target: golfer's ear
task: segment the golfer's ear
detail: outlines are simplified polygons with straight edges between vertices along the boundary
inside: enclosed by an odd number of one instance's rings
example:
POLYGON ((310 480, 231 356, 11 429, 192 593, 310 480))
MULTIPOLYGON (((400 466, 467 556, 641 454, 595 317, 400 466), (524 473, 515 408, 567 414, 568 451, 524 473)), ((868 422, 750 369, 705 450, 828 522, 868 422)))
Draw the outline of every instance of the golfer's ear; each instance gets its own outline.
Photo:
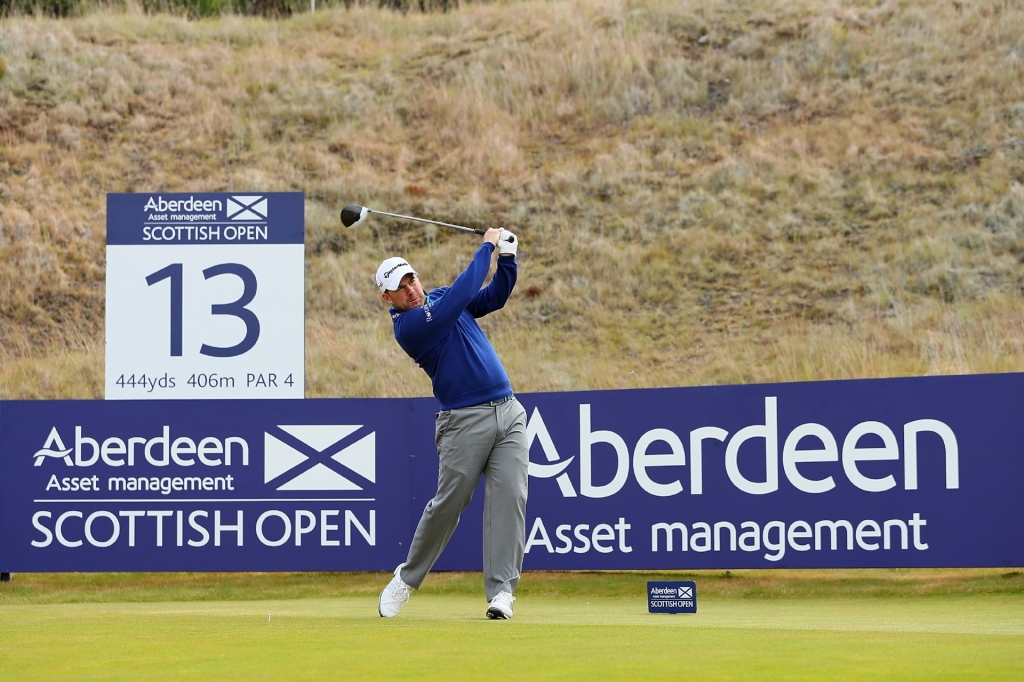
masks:
POLYGON ((383 300, 387 303, 391 305, 393 305, 393 303, 389 295, 386 292, 381 295, 383 300))

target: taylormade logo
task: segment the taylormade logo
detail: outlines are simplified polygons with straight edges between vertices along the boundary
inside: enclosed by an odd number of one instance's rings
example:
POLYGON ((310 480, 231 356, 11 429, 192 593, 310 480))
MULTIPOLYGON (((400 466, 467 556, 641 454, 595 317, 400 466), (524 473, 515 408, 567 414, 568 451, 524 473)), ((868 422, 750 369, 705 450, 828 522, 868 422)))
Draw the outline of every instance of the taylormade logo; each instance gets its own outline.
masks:
POLYGON ((400 268, 405 267, 410 267, 408 263, 403 261, 403 262, 397 264, 391 269, 384 273, 383 278, 386 279, 393 273, 400 268))
POLYGON ((375 431, 349 443, 349 438, 364 425, 278 425, 279 433, 264 432, 264 482, 275 486, 278 491, 362 491, 368 483, 375 483, 375 431))
MULTIPOLYGON (((593 429, 590 403, 579 405, 578 494, 589 498, 608 498, 623 489, 632 474, 637 484, 650 495, 664 498, 681 494, 687 487, 690 495, 704 494, 706 467, 723 468, 732 486, 749 495, 770 494, 780 489, 779 460, 778 398, 765 397, 763 423, 748 425, 731 434, 718 426, 701 426, 688 432, 689 459, 681 436, 668 428, 656 428, 643 433, 632 447, 615 431, 593 429), (739 453, 744 444, 744 465, 741 469, 739 453), (601 460, 600 477, 596 472, 595 461, 601 460)), ((802 423, 783 436, 781 458, 786 482, 797 490, 811 494, 827 493, 837 487, 837 477, 844 477, 856 488, 868 492, 884 492, 898 486, 896 475, 902 470, 902 485, 905 490, 918 489, 919 436, 927 432, 929 447, 921 466, 942 472, 946 489, 959 489, 959 449, 956 435, 948 425, 935 419, 921 419, 902 424, 902 444, 891 427, 879 421, 864 421, 853 426, 843 437, 841 448, 834 433, 822 423, 802 423), (903 459, 902 467, 895 463, 883 477, 873 465, 863 466, 862 462, 895 461, 903 459)), ((527 425, 528 448, 538 441, 548 464, 529 464, 529 475, 535 478, 555 478, 563 497, 577 497, 569 469, 576 455, 562 459, 538 409, 534 409, 527 425)))
POLYGON ((56 427, 52 428, 42 448, 34 453, 34 466, 40 466, 48 459, 62 459, 65 466, 89 467, 101 463, 111 467, 133 466, 144 462, 154 466, 162 467, 172 465, 190 467, 198 464, 211 467, 240 465, 247 466, 249 462, 249 446, 243 438, 232 436, 222 439, 214 437, 204 437, 197 440, 186 436, 172 437, 170 427, 165 425, 160 434, 152 437, 135 436, 123 437, 114 436, 101 440, 84 434, 82 426, 75 426, 73 448, 68 448, 56 427))

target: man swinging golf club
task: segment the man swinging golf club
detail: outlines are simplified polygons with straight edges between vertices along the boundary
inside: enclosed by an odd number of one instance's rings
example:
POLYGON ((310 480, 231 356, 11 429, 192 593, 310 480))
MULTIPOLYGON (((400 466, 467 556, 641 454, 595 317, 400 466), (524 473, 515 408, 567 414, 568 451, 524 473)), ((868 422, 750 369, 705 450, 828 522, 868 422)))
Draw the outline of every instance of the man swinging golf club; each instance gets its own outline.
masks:
POLYGON ((481 474, 485 477, 485 498, 483 552, 485 593, 489 603, 486 614, 489 619, 507 619, 513 616, 512 604, 524 557, 528 467, 525 408, 514 398, 509 378, 475 319, 504 307, 517 278, 516 250, 519 242, 509 231, 488 228, 468 267, 451 285, 424 293, 418 274, 403 258, 395 257, 383 261, 375 276, 384 301, 390 304, 395 337, 402 349, 428 373, 441 408, 436 420, 435 438, 439 459, 437 495, 427 503, 417 527, 405 562, 399 565, 378 599, 380 616, 395 617, 422 582, 448 542, 472 496, 481 474), (483 286, 496 246, 499 250, 497 270, 487 288, 483 286))

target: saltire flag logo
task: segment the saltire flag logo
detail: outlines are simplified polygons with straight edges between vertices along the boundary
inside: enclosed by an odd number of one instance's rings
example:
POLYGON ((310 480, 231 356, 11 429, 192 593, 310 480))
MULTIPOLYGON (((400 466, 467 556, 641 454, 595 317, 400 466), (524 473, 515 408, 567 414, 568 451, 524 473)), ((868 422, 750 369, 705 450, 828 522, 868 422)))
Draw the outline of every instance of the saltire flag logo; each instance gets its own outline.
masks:
POLYGON ((277 425, 278 433, 265 432, 264 451, 264 483, 274 485, 278 491, 361 491, 369 484, 375 483, 375 431, 355 439, 349 437, 361 429, 364 425, 277 425))
POLYGON ((268 216, 268 201, 265 196, 257 195, 236 195, 228 198, 226 202, 226 215, 228 220, 237 221, 266 221, 268 216))

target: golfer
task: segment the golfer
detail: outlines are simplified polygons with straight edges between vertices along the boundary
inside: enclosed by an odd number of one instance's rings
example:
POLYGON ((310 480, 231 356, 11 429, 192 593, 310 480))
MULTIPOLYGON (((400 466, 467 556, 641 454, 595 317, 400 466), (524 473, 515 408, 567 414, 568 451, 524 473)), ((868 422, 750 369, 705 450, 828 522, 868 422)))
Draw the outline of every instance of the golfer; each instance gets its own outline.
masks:
POLYGON ((399 565, 378 599, 381 617, 395 617, 410 597, 411 590, 418 589, 448 542, 482 475, 486 478, 483 537, 484 590, 489 603, 485 616, 494 619, 509 619, 524 556, 528 466, 525 410, 514 397, 509 378, 475 319, 503 308, 517 280, 516 252, 519 240, 507 230, 488 229, 468 268, 450 285, 424 293, 418 273, 400 257, 386 259, 377 270, 376 281, 385 302, 389 303, 397 344, 428 373, 441 408, 436 419, 435 438, 439 459, 437 495, 427 503, 412 539, 406 561, 399 565), (496 246, 499 251, 497 270, 489 285, 482 289, 496 246))

